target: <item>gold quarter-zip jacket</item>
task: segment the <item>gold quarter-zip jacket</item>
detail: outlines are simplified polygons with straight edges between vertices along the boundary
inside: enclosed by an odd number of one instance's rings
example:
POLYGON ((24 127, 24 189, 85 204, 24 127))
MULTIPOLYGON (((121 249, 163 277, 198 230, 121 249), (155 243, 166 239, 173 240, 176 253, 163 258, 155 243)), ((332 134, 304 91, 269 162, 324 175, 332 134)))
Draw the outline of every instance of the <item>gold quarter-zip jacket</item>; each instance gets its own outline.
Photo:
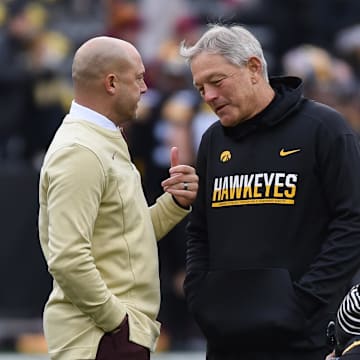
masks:
POLYGON ((73 118, 68 115, 58 130, 47 152, 40 174, 39 197, 40 204, 39 219, 39 231, 41 246, 50 272, 54 279, 53 288, 44 310, 44 330, 51 358, 60 360, 95 359, 98 343, 103 334, 117 328, 127 313, 130 330, 130 340, 154 351, 161 326, 156 320, 160 302, 158 266, 157 241, 189 213, 177 205, 169 194, 161 195, 154 205, 149 207, 144 196, 139 172, 131 161, 127 145, 120 132, 108 130, 84 120, 73 118))

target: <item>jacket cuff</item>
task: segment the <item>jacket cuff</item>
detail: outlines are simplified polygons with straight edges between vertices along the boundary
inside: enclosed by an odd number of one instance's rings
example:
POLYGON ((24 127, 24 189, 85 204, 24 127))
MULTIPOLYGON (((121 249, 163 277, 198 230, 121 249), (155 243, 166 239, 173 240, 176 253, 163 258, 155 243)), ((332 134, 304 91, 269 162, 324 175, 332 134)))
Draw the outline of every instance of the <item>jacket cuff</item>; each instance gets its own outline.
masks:
POLYGON ((112 294, 111 297, 105 302, 101 308, 92 315, 92 317, 97 326, 104 330, 106 332, 110 332, 120 325, 124 319, 126 315, 126 310, 123 304, 112 294))

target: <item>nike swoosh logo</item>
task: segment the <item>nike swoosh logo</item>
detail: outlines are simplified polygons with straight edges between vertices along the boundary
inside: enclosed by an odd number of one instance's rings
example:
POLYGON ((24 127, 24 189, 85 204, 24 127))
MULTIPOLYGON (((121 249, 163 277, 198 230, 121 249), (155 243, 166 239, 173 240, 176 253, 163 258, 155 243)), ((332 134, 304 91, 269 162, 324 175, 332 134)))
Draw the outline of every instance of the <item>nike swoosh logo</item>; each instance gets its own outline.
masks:
POLYGON ((280 153, 279 153, 281 157, 283 157, 296 153, 301 151, 301 149, 295 149, 286 151, 283 147, 280 151, 280 153))

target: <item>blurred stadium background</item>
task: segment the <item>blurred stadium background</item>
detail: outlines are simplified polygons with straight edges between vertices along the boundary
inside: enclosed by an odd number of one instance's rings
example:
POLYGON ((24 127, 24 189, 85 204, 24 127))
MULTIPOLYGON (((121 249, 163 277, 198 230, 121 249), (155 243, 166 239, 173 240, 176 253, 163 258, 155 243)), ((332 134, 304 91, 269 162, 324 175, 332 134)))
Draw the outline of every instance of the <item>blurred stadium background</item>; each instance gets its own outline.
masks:
MULTIPOLYGON (((191 352, 181 353, 171 352, 173 353, 160 354, 156 354, 152 356, 152 360, 203 360, 205 357, 203 353, 195 353, 191 352)), ((49 357, 42 355, 32 355, 12 354, 0 354, 0 360, 49 360, 49 357)))
MULTIPOLYGON (((41 254, 37 234, 37 190, 38 174, 44 153, 72 100, 71 77, 71 60, 75 49, 88 38, 98 35, 110 35, 125 39, 137 46, 143 56, 146 68, 146 80, 149 90, 142 99, 137 122, 126 128, 134 161, 143 175, 145 193, 150 203, 161 193, 160 181, 167 176, 169 146, 178 146, 184 162, 194 164, 201 133, 216 119, 193 89, 189 70, 178 55, 178 43, 184 39, 190 43, 196 40, 208 22, 239 23, 246 26, 255 33, 263 45, 268 62, 270 75, 289 74, 302 76, 307 95, 330 105, 342 112, 356 131, 360 134, 360 0, 295 0, 285 2, 281 0, 8 0, 0 0, 0 223, 1 227, 0 258, 1 289, 0 294, 0 359, 34 360, 47 359, 46 355, 31 356, 26 354, 46 354, 46 345, 43 338, 41 319, 43 306, 51 287, 51 281, 41 254)), ((154 360, 202 359, 205 345, 200 332, 187 312, 182 291, 185 252, 182 222, 159 244, 163 301, 159 317, 163 325, 158 351, 154 360)))
MULTIPOLYGON (((189 352, 184 353, 171 352, 173 353, 160 354, 156 354, 152 356, 152 360, 203 360, 205 356, 203 353, 189 352)), ((42 355, 32 355, 12 354, 0 354, 0 360, 49 360, 49 357, 42 355)))

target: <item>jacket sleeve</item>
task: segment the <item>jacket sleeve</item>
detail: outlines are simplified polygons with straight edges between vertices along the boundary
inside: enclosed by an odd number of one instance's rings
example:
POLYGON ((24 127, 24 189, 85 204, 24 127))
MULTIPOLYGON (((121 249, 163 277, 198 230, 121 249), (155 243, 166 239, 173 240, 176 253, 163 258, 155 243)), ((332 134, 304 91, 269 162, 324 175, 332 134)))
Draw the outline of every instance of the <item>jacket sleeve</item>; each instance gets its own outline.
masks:
POLYGON ((126 314, 125 306, 110 292, 96 267, 91 250, 92 235, 102 195, 106 185, 105 174, 98 158, 89 150, 80 146, 74 145, 57 150, 47 162, 42 178, 43 184, 47 183, 47 208, 49 220, 48 229, 49 233, 47 259, 49 270, 67 298, 84 313, 91 317, 95 324, 106 332, 111 331, 119 325, 126 314))
MULTIPOLYGON (((295 289, 307 314, 311 316, 322 303, 330 302, 332 297, 339 289, 344 288, 360 265, 360 149, 358 136, 345 126, 333 136, 334 131, 329 131, 328 124, 319 131, 317 150, 318 173, 331 218, 328 228, 327 236, 323 243, 320 253, 307 271, 295 285, 295 289)), ((339 123, 343 123, 342 118, 339 123)))
POLYGON ((187 243, 186 256, 186 275, 184 283, 184 289, 190 311, 192 311, 194 300, 196 296, 197 289, 199 289, 200 284, 207 274, 209 261, 209 259, 206 213, 206 201, 205 196, 207 180, 206 177, 206 172, 205 143, 204 136, 199 148, 196 170, 199 177, 199 187, 197 197, 193 205, 193 209, 189 217, 189 221, 186 230, 186 239, 187 243))
POLYGON ((190 210, 183 209, 183 208, 176 204, 172 197, 169 193, 165 193, 158 197, 155 204, 150 207, 150 213, 153 226, 156 238, 158 241, 162 238, 178 223, 187 215, 189 214, 190 210))

